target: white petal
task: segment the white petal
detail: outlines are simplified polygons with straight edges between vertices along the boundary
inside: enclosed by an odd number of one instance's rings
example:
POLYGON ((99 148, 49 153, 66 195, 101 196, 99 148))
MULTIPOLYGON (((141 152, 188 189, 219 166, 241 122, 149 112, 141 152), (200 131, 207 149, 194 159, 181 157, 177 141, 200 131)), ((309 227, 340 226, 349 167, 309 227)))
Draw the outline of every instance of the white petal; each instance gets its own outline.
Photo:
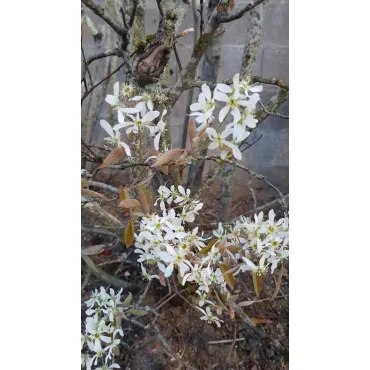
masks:
POLYGON ((228 85, 222 84, 217 84, 216 89, 224 93, 231 93, 232 91, 232 90, 228 85))
POLYGON ((223 121, 228 113, 230 109, 230 107, 228 106, 226 106, 222 108, 219 114, 219 121, 222 122, 223 122, 223 121))
POLYGON ((249 89, 250 91, 255 93, 262 92, 263 88, 263 86, 261 85, 256 85, 258 86, 254 86, 249 89))
POLYGON ((256 123, 259 121, 253 118, 248 118, 244 120, 243 123, 247 125, 250 128, 254 128, 256 127, 256 123))
POLYGON ((217 133, 215 129, 213 128, 207 128, 206 131, 206 133, 213 137, 217 136, 217 133))
POLYGON ((233 78, 233 85, 235 90, 239 92, 239 74, 235 74, 233 78))
POLYGON ((243 159, 242 158, 242 155, 239 149, 236 145, 233 145, 232 149, 234 157, 239 160, 243 159))
POLYGON ((131 97, 130 101, 138 101, 142 99, 144 97, 140 96, 136 96, 132 98, 131 97))
POLYGON ((151 100, 149 100, 147 104, 148 107, 151 112, 153 109, 153 104, 151 100))
POLYGON ((172 263, 169 265, 168 265, 164 273, 164 276, 167 277, 171 276, 172 272, 173 272, 174 264, 172 263))
POLYGON ((124 121, 124 115, 123 113, 119 108, 118 113, 118 121, 119 123, 123 123, 124 121))
POLYGON ((127 155, 130 156, 131 156, 131 154, 130 147, 125 143, 124 142, 120 142, 120 145, 124 147, 122 148, 124 148, 127 155))
POLYGON ((213 142, 209 144, 208 149, 213 150, 217 148, 218 148, 218 144, 215 142, 213 142))
POLYGON ((143 118, 143 122, 150 122, 152 121, 159 116, 160 112, 158 111, 150 111, 148 112, 147 112, 143 118))
POLYGON ((106 102, 111 105, 115 105, 117 102, 117 98, 115 96, 111 95, 107 95, 105 99, 106 102))
POLYGON ((154 148, 157 150, 159 150, 159 144, 161 133, 159 133, 155 136, 154 141, 154 148))
POLYGON ((140 110, 136 108, 121 108, 122 112, 126 113, 133 114, 140 112, 140 110))
POLYGON ((183 195, 185 195, 185 190, 182 185, 179 185, 178 188, 179 192, 183 195))
POLYGON ((100 124, 103 129, 113 138, 114 136, 113 130, 111 126, 108 122, 104 120, 100 120, 100 124))
POLYGON ((235 124, 236 123, 240 121, 241 117, 240 110, 235 108, 236 109, 234 109, 230 112, 232 116, 233 114, 234 120, 235 124))
POLYGON ((208 85, 207 84, 203 84, 201 87, 202 91, 205 96, 207 100, 211 100, 212 97, 210 89, 208 85))
POLYGON ((220 101, 227 102, 229 99, 227 95, 225 93, 215 90, 214 95, 214 99, 220 101))

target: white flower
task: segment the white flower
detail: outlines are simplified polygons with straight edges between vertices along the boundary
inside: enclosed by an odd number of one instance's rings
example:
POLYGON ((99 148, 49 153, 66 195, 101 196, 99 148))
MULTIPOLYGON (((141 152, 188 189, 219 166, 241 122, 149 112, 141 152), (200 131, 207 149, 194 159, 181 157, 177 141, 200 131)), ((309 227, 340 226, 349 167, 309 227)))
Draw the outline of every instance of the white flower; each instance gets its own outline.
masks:
POLYGON ((190 197, 190 189, 187 189, 185 193, 185 188, 184 190, 183 186, 179 185, 178 188, 179 193, 174 201, 176 203, 181 203, 179 204, 186 202, 190 200, 189 195, 190 197))
POLYGON ((119 96, 119 82, 115 82, 113 89, 114 88, 113 94, 115 95, 107 95, 105 99, 106 102, 116 108, 117 107, 120 105, 119 96))
POLYGON ((106 370, 115 368, 119 368, 121 367, 117 364, 115 363, 111 363, 113 364, 109 365, 109 368, 107 364, 103 364, 102 367, 99 367, 94 370, 106 370))
POLYGON ((91 370, 92 358, 87 354, 82 354, 81 357, 81 366, 86 366, 86 368, 87 370, 91 370))
POLYGON ((199 297, 200 299, 198 303, 201 308, 205 303, 213 304, 211 305, 215 304, 211 301, 207 300, 207 293, 203 291, 197 290, 196 293, 201 297, 199 297))
POLYGON ((148 126, 150 122, 151 122, 161 114, 157 111, 148 111, 143 117, 141 113, 136 113, 136 117, 131 115, 132 114, 127 114, 127 116, 133 121, 122 122, 114 127, 118 129, 123 128, 121 127, 126 127, 126 133, 129 134, 132 132, 136 134, 139 132, 139 128, 148 126))
POLYGON ((199 311, 203 313, 205 315, 200 317, 201 320, 206 320, 208 324, 214 323, 219 327, 222 325, 219 323, 224 321, 220 319, 217 316, 213 315, 209 307, 206 307, 206 310, 204 310, 198 307, 196 307, 199 311))
POLYGON ((263 86, 261 85, 250 86, 248 81, 244 80, 243 80, 241 81, 240 82, 240 88, 245 90, 244 91, 246 96, 249 96, 248 92, 257 93, 262 92, 263 88, 263 86))
POLYGON ((263 255, 260 259, 259 264, 257 267, 252 261, 245 257, 242 257, 245 263, 241 266, 241 270, 244 271, 249 270, 255 273, 260 276, 261 275, 266 272, 268 265, 265 265, 266 257, 264 256, 263 255))
POLYGON ((111 143, 113 143, 124 148, 127 155, 131 157, 131 153, 130 148, 127 144, 122 141, 121 140, 121 133, 119 132, 120 124, 116 125, 112 128, 110 124, 106 121, 104 120, 100 120, 100 124, 103 129, 108 133, 109 137, 105 138, 105 140, 111 143))
POLYGON ((121 94, 120 92, 121 97, 131 97, 134 91, 134 86, 131 84, 129 84, 123 83, 121 89, 121 94))
POLYGON ((160 279, 158 275, 150 275, 142 264, 141 263, 141 267, 143 278, 149 280, 149 281, 153 279, 154 278, 160 279))
POLYGON ((167 111, 165 108, 162 114, 159 122, 158 122, 156 126, 147 126, 151 134, 154 139, 154 148, 157 150, 159 150, 159 143, 161 135, 164 131, 166 124, 163 120, 163 116, 167 113, 167 111))
POLYGON ((221 101, 226 102, 226 106, 221 109, 219 115, 219 121, 223 122, 229 111, 235 112, 239 110, 239 106, 247 106, 248 102, 245 100, 246 96, 240 94, 239 74, 236 74, 233 78, 233 89, 224 84, 217 84, 216 89, 214 93, 214 99, 221 101), (226 95, 230 93, 230 96, 226 95))
POLYGON ((185 255, 184 254, 183 250, 180 249, 177 251, 172 247, 169 245, 166 246, 167 252, 161 252, 160 255, 161 259, 165 262, 169 264, 163 272, 164 272, 165 277, 170 277, 173 271, 174 265, 177 265, 180 271, 180 275, 183 276, 185 272, 189 270, 190 269, 189 265, 184 262, 188 262, 185 255))
POLYGON ((190 110, 195 112, 190 114, 190 116, 194 115, 197 116, 196 121, 197 122, 202 124, 198 128, 197 126, 197 131, 200 131, 209 121, 212 117, 212 113, 215 108, 216 104, 212 96, 210 88, 205 83, 201 87, 202 91, 199 95, 198 99, 198 103, 194 103, 190 105, 190 110))
POLYGON ((222 150, 221 157, 223 159, 225 159, 227 154, 229 152, 225 150, 225 146, 226 146, 231 149, 233 154, 236 159, 240 160, 242 159, 242 155, 237 145, 236 145, 231 142, 226 140, 226 136, 227 137, 231 134, 231 130, 225 130, 220 134, 218 134, 214 128, 207 128, 206 132, 208 133, 209 138, 212 142, 209 144, 208 149, 215 150, 213 149, 219 148, 222 150))
POLYGON ((147 110, 148 107, 149 111, 153 111, 153 103, 149 94, 144 93, 142 96, 136 96, 129 100, 134 101, 141 101, 134 107, 137 109, 143 114, 145 114, 147 110))

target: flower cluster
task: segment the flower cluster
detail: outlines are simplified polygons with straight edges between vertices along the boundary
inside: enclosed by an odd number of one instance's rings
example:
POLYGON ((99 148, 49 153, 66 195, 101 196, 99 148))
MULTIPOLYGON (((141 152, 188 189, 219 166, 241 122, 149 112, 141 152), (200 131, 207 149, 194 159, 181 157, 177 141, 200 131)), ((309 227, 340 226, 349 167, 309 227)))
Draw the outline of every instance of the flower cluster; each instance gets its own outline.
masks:
POLYGON ((214 291, 227 294, 228 290, 225 275, 231 274, 235 276, 244 271, 250 271, 259 275, 265 274, 270 267, 272 273, 281 260, 288 257, 288 218, 284 218, 275 222, 275 213, 270 210, 268 220, 264 221, 262 212, 253 219, 242 217, 233 224, 225 227, 220 223, 218 229, 213 232, 214 237, 206 246, 205 239, 198 232, 198 226, 191 230, 185 230, 185 223, 194 221, 196 215, 204 205, 190 198, 190 189, 185 190, 182 186, 168 188, 162 185, 158 190, 159 196, 154 203, 161 208, 161 214, 152 214, 141 219, 140 226, 140 231, 136 236, 135 252, 139 254, 138 260, 141 264, 144 278, 149 279, 159 278, 158 274, 163 273, 164 277, 169 277, 175 272, 182 285, 187 283, 196 284, 197 289, 196 293, 199 297, 198 308, 203 315, 201 319, 219 326, 222 321, 211 311, 212 307, 220 316, 224 308, 212 299, 214 291), (149 274, 143 264, 144 262, 153 270, 157 270, 157 274, 149 274), (208 307, 202 308, 206 303, 208 307), (257 265, 252 261, 258 261, 257 265))
MULTIPOLYGON (((262 86, 250 86, 247 80, 240 80, 239 73, 233 77, 233 86, 217 83, 213 93, 207 84, 203 84, 197 102, 190 105, 191 116, 196 116, 195 120, 199 124, 196 131, 206 130, 210 142, 208 146, 209 150, 220 149, 222 160, 231 155, 239 160, 243 159, 239 147, 250 134, 250 130, 255 128, 257 121, 254 116, 256 105, 260 98, 258 93, 262 91, 262 86), (209 128, 215 117, 213 115, 217 102, 224 104, 219 114, 218 122, 209 128), (224 123, 225 127, 221 128, 224 123)), ((162 118, 168 113, 165 108, 162 113, 154 109, 151 93, 144 93, 133 97, 135 89, 131 84, 123 84, 120 90, 118 81, 114 85, 113 95, 107 95, 106 102, 111 105, 118 115, 118 123, 112 127, 105 119, 100 121, 101 126, 109 135, 105 140, 111 143, 124 148, 127 155, 132 155, 129 146, 122 141, 120 129, 124 128, 127 134, 139 134, 146 128, 154 140, 153 146, 158 152, 160 138, 165 129, 166 124, 162 118), (160 120, 154 125, 153 121, 160 116, 160 120)))
POLYGON ((114 363, 114 357, 117 351, 120 341, 119 336, 123 337, 123 332, 120 326, 120 322, 122 315, 123 309, 120 305, 122 288, 116 295, 112 288, 107 293, 102 286, 99 291, 95 290, 89 300, 85 302, 88 308, 86 311, 87 316, 85 324, 85 332, 81 334, 82 365, 88 370, 92 369, 92 366, 96 366, 93 370, 103 370, 115 368, 120 368, 119 364, 114 363))
POLYGON ((156 150, 159 150, 159 143, 160 137, 164 130, 165 124, 162 117, 168 112, 164 109, 160 121, 156 124, 151 123, 160 115, 159 111, 154 110, 153 102, 151 96, 148 94, 144 94, 132 97, 135 88, 130 84, 123 84, 120 94, 119 84, 117 81, 114 85, 114 90, 113 95, 107 95, 106 102, 112 106, 117 112, 117 118, 119 123, 112 127, 107 121, 103 120, 100 121, 100 126, 110 135, 105 140, 111 143, 124 148, 127 155, 131 157, 131 152, 129 146, 121 140, 121 134, 120 129, 125 128, 127 134, 138 134, 145 128, 147 128, 154 140, 154 146, 156 150))

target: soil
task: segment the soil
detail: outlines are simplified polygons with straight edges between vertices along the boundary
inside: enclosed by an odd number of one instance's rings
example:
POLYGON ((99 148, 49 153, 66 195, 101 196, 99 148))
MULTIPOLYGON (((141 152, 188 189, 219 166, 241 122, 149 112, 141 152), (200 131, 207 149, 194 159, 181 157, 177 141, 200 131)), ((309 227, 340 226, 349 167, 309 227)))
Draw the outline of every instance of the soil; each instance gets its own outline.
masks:
MULTIPOLYGON (((181 297, 177 295, 158 310, 159 315, 156 321, 160 333, 170 346, 172 355, 177 354, 181 359, 181 363, 169 355, 154 330, 145 330, 123 320, 124 344, 120 349, 121 355, 116 359, 121 369, 142 370, 180 369, 193 368, 201 370, 220 369, 251 370, 288 369, 289 343, 289 267, 287 263, 284 267, 280 288, 275 299, 269 300, 274 293, 280 270, 276 269, 273 275, 269 274, 263 277, 263 288, 258 299, 255 295, 251 276, 247 273, 242 273, 237 280, 232 294, 239 294, 236 302, 257 300, 263 300, 241 309, 256 322, 258 327, 268 338, 262 339, 237 316, 233 319, 225 313, 222 318, 224 322, 220 329, 199 319, 200 313, 194 308, 192 292, 184 292, 181 297), (234 345, 227 343, 209 344, 209 341, 232 340, 237 339, 234 345)), ((137 302, 147 284, 140 275, 140 268, 132 249, 126 249, 120 242, 101 255, 92 257, 96 265, 119 258, 124 261, 103 265, 104 271, 140 286, 140 290, 134 294, 133 303, 137 302)), ((216 210, 215 205, 220 193, 220 186, 215 184, 205 196, 202 217, 198 222, 199 228, 207 233, 217 225, 216 210)), ((231 219, 253 208, 253 199, 245 186, 234 186, 231 219)), ((141 305, 152 307, 164 297, 169 294, 168 287, 161 286, 158 280, 153 280, 146 296, 141 305)), ((275 199, 277 194, 269 189, 261 188, 256 194, 257 207, 275 199)), ((105 236, 92 236, 83 232, 81 245, 86 246, 113 241, 105 236)), ((82 301, 86 300, 93 289, 105 284, 92 275, 82 292, 82 301)), ((136 319, 145 325, 153 320, 154 315, 150 314, 136 319)), ((124 217, 119 209, 113 209, 114 214, 124 217)), ((85 319, 84 308, 82 305, 81 319, 83 324, 85 319)), ((86 273, 84 265, 81 277, 83 282, 86 273)), ((172 283, 171 294, 177 288, 172 283)), ((275 212, 279 215, 279 209, 274 207, 275 212)), ((83 224, 87 225, 88 220, 83 219, 83 224)), ((185 289, 180 284, 178 290, 185 289)))

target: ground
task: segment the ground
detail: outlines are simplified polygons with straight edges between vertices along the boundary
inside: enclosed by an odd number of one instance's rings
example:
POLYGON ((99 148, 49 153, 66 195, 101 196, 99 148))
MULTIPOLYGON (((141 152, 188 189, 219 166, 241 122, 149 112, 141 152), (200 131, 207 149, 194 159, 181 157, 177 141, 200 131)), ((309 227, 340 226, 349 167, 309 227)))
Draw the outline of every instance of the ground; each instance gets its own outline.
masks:
MULTIPOLYGON (((158 333, 153 330, 145 330, 123 320, 124 338, 125 346, 121 348, 121 354, 117 362, 121 365, 121 369, 142 370, 178 369, 193 368, 202 370, 215 369, 257 370, 261 369, 288 369, 289 344, 288 339, 289 316, 288 285, 289 267, 286 263, 283 270, 280 288, 274 300, 270 301, 279 279, 280 270, 276 269, 273 275, 269 274, 263 277, 264 286, 257 302, 241 309, 257 323, 257 327, 268 337, 262 339, 237 316, 234 320, 227 315, 223 315, 224 324, 221 329, 199 320, 200 314, 194 307, 192 291, 186 291, 170 300, 158 309, 157 327, 160 333, 170 346, 173 355, 177 354, 181 359, 182 363, 172 359, 158 338, 158 333), (236 339, 235 343, 223 343, 209 344, 213 341, 232 340, 236 339)), ((117 243, 109 255, 103 254, 94 257, 94 262, 98 265, 109 261, 120 260, 103 266, 103 270, 122 279, 138 284, 140 289, 134 295, 133 302, 137 302, 147 284, 140 275, 140 269, 132 249, 126 249, 123 243, 117 243)), ((203 231, 208 232, 216 225, 215 199, 220 190, 216 183, 204 200, 204 214, 201 219, 203 231)), ((156 280, 154 279, 141 305, 153 307, 164 297, 174 295, 176 287, 180 291, 184 286, 172 286, 171 293, 156 280)), ((250 210, 253 205, 252 197, 246 197, 246 187, 241 186, 234 188, 232 206, 232 218, 250 210)), ((237 279, 233 294, 239 294, 236 302, 256 300, 251 276, 246 272, 237 279)), ((86 300, 92 290, 102 285, 107 286, 92 275, 82 292, 82 300, 86 300)), ((261 205, 277 198, 270 190, 262 189, 256 192, 257 204, 261 205)), ((83 233, 82 246, 104 243, 109 239, 103 236, 93 236, 83 233)), ((150 312, 149 316, 135 319, 146 324, 154 318, 150 312)), ((82 281, 86 273, 85 266, 82 272, 82 281)), ((82 320, 84 321, 84 313, 82 305, 82 320)), ((88 221, 83 219, 83 224, 88 221)))

